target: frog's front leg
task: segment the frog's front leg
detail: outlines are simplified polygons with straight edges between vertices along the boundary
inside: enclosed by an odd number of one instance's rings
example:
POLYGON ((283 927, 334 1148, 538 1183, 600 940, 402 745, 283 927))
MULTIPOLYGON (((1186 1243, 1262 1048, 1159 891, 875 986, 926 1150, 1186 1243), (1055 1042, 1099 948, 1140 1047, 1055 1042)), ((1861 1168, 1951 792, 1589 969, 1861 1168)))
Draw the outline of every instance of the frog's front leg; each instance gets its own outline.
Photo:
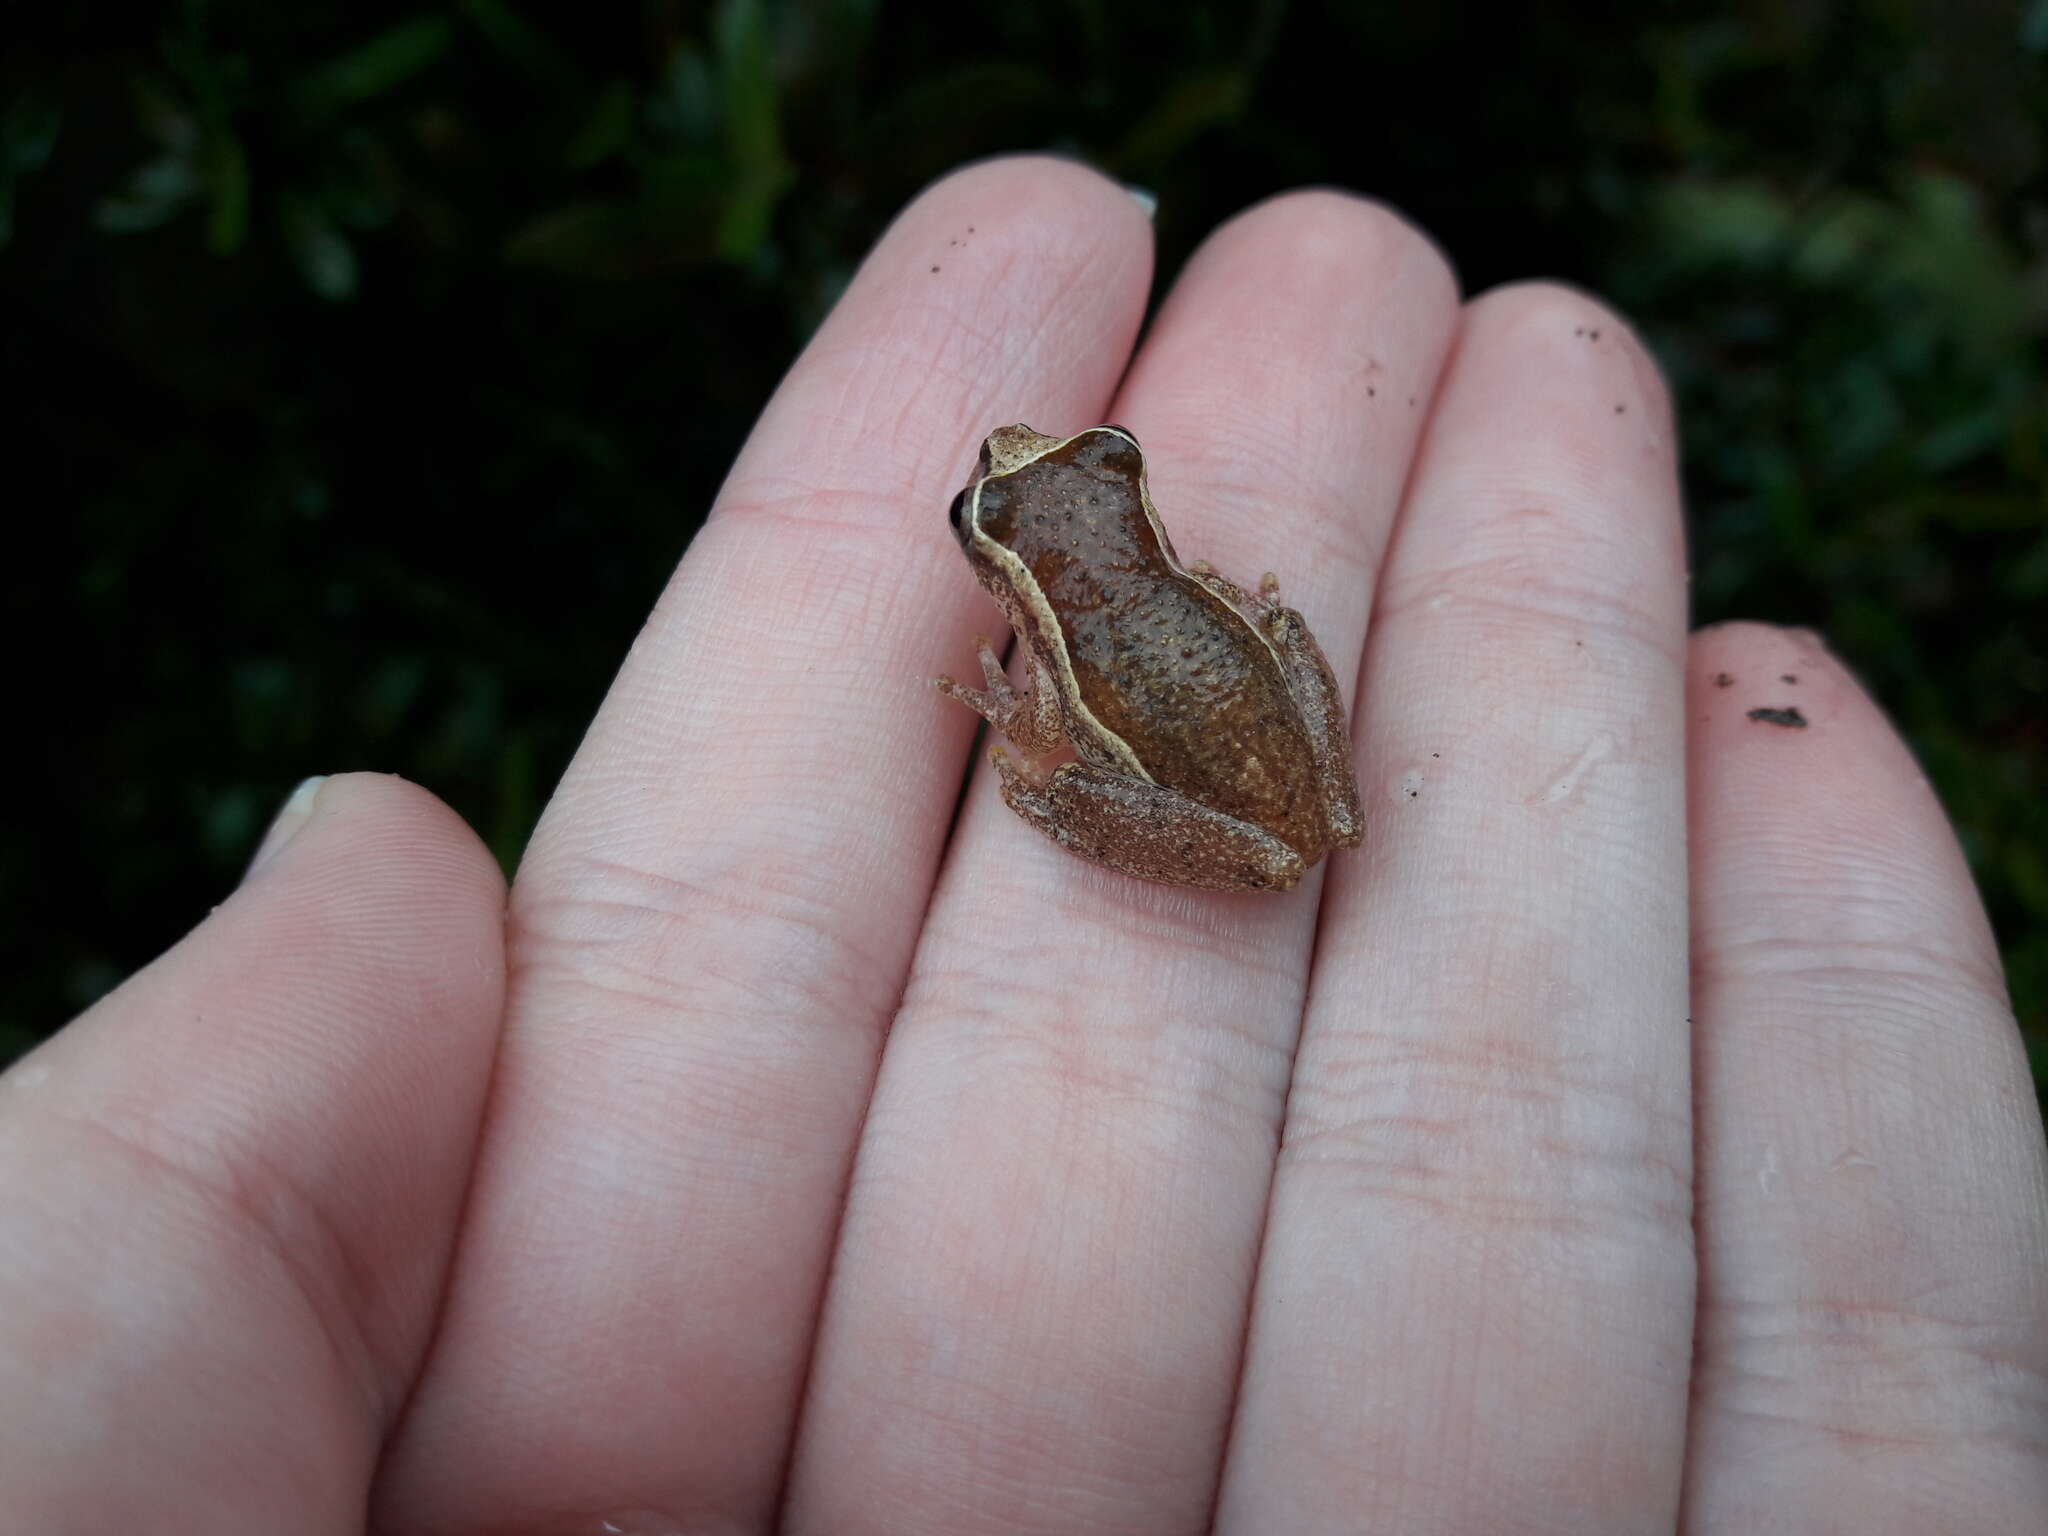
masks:
POLYGON ((1162 785, 1115 774, 1075 761, 1061 766, 1044 782, 1031 777, 998 748, 990 752, 1005 802, 1023 819, 1070 852, 1144 880, 1219 890, 1284 890, 1296 884, 1307 866, 1298 851, 1260 828, 1210 808, 1162 785))
POLYGON ((945 674, 933 679, 933 686, 940 692, 967 705, 1010 740, 1026 757, 1035 758, 1057 749, 1066 739, 1055 683, 1043 667, 1037 665, 1035 687, 1021 691, 1011 685, 1002 662, 985 636, 976 636, 976 647, 986 686, 985 691, 968 688, 945 674))

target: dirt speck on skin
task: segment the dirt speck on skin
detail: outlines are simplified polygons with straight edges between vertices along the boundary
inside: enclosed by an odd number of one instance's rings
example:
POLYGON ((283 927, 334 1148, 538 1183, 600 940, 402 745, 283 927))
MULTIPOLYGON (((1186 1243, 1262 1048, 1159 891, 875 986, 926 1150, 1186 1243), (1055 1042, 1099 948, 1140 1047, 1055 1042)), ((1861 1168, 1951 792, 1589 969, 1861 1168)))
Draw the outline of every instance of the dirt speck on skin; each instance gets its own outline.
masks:
POLYGON ((1761 707, 1747 711, 1749 721, 1770 724, 1782 727, 1804 729, 1808 723, 1797 707, 1761 707))
POLYGON ((1787 673, 1781 675, 1780 681, 1788 685, 1795 685, 1800 681, 1796 674, 1787 673))
POLYGON ((1719 688, 1726 688, 1732 686, 1736 680, 1733 675, 1726 672, 1721 672, 1716 674, 1713 680, 1715 686, 1719 688))

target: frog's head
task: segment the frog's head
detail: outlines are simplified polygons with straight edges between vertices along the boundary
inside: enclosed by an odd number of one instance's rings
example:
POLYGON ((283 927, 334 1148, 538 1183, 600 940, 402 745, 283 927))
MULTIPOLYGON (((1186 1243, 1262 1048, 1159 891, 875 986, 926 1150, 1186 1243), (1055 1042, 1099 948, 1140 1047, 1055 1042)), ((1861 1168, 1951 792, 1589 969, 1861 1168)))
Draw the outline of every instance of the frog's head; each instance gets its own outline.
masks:
POLYGON ((953 499, 948 518, 956 538, 973 560, 976 552, 977 535, 1005 544, 1004 513, 1010 506, 1012 487, 1001 484, 1040 461, 1053 458, 1087 460, 1124 459, 1134 476, 1142 460, 1135 436, 1122 426, 1108 425, 1092 428, 1065 439, 1042 434, 1021 423, 995 430, 984 441, 977 461, 976 478, 953 499))

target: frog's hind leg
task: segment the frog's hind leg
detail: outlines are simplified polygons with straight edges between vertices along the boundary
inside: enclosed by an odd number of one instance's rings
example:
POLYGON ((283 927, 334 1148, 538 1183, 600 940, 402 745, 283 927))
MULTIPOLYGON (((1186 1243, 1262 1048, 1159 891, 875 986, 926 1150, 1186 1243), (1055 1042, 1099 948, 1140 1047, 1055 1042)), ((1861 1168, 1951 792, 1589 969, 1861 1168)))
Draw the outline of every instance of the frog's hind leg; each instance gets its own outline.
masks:
POLYGON ((1196 560, 1187 567, 1189 575, 1241 613, 1256 622, 1262 613, 1277 600, 1278 585, 1276 577, 1269 572, 1263 577, 1256 597, 1218 571, 1207 560, 1196 560))
POLYGON ((1114 774, 1074 761, 1062 766, 1042 783, 1030 776, 998 748, 990 756, 999 775, 1003 799, 1019 816, 1071 853, 1142 879, 1219 890, 1285 890, 1296 884, 1307 866, 1297 850, 1257 827, 1207 807, 1163 786, 1114 774))
MULTIPOLYGON (((1355 847, 1362 839, 1363 824, 1341 691, 1326 659, 1300 613, 1273 601, 1257 622, 1279 654, 1309 738, 1317 772, 1326 827, 1333 846, 1355 847)), ((1261 584, 1261 594, 1277 598, 1277 584, 1270 575, 1261 584)))
POLYGON ((940 692, 967 705, 1009 739, 1025 757, 1037 758, 1056 749, 1066 740, 1055 685, 1042 667, 1037 668, 1036 687, 1021 691, 1010 684, 1003 663, 985 636, 976 636, 976 648, 985 683, 985 691, 969 688, 944 675, 933 679, 933 686, 940 692))
POLYGON ((1326 825, 1333 846, 1354 846, 1362 839, 1362 819, 1341 692, 1324 656, 1299 612, 1280 603, 1278 577, 1270 572, 1263 574, 1254 593, 1249 593, 1201 560, 1188 566, 1193 577, 1256 624, 1276 648, 1308 730, 1319 781, 1326 825))

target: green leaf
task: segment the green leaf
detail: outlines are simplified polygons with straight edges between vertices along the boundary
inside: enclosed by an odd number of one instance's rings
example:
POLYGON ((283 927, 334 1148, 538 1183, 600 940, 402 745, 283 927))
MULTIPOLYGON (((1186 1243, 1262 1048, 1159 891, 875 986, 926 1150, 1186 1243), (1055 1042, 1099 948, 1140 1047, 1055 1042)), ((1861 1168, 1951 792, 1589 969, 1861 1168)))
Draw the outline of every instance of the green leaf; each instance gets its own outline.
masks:
POLYGON ((0 248, 8 244, 13 228, 14 187, 18 176, 39 169, 47 160, 56 139, 61 119, 61 109, 55 98, 33 87, 18 94, 0 120, 0 248))
POLYGON ((727 183, 717 167, 694 157, 678 157, 659 183, 638 204, 617 204, 594 200, 575 202, 545 212, 520 227, 505 244, 504 258, 509 263, 587 279, 625 280, 704 261, 719 253, 716 242, 720 203, 727 183))
POLYGON ((1126 174, 1151 170, 1183 149, 1196 135, 1241 116, 1250 95, 1248 75, 1235 68, 1205 70, 1185 77, 1174 84, 1133 127, 1111 159, 1126 174))
POLYGON ((168 153, 191 154, 197 151, 201 136, 197 118, 162 80, 149 75, 139 75, 131 83, 136 114, 146 134, 168 153))
POLYGON ((852 152, 860 161, 886 170, 890 186, 912 187, 971 157, 984 153, 991 144, 1044 142, 1059 120, 1065 98, 1048 75, 1016 60, 976 60, 914 80, 859 122, 860 147, 852 152))
POLYGON ((1672 252, 1681 253, 1685 266, 1695 269, 1724 264, 1753 267, 1780 255, 1790 234, 1790 214, 1782 197, 1767 188, 1747 183, 1686 180, 1668 182, 1655 196, 1654 216, 1662 242, 1672 252))
POLYGON ((54 96, 38 88, 31 87, 20 92, 9 104, 4 116, 0 116, 0 170, 22 172, 40 169, 46 162, 57 138, 61 122, 61 105, 54 96))
POLYGON ((670 52, 659 88, 649 96, 646 106, 648 125, 655 134, 696 144, 709 144, 719 126, 720 112, 710 67, 700 52, 687 45, 679 45, 670 52))
POLYGON ((628 149, 632 142, 636 101, 631 87, 624 81, 612 81, 602 90, 583 124, 564 151, 565 162, 574 169, 587 169, 612 158, 628 149))
POLYGON ((2022 46, 2032 53, 2048 53, 2048 0, 2034 0, 2033 4, 2028 6, 2021 22, 2019 32, 2022 46))
POLYGON ((301 82, 297 94, 304 108, 321 113, 377 97, 403 83, 437 60, 454 39, 454 27, 446 17, 428 12, 396 26, 366 44, 317 68, 301 82))
POLYGON ((532 76, 560 90, 578 90, 578 72, 561 51, 541 31, 501 0, 461 0, 460 11, 487 41, 532 76))
POLYGON ((2020 842, 2005 850, 2006 871, 2015 895, 2037 920, 2048 920, 2048 861, 2040 852, 2020 842))
POLYGON ((120 190, 98 201, 92 218, 97 228, 114 233, 131 233, 160 227, 199 194, 203 182, 188 158, 174 152, 144 163, 129 174, 120 190))
POLYGON ((212 199, 208 222, 208 247, 217 255, 228 255, 239 248, 246 234, 249 196, 249 179, 246 155, 238 138, 230 132, 223 130, 211 136, 208 148, 208 179, 212 199))
POLYGON ((300 197, 288 197, 282 212, 282 230, 286 243, 310 289, 320 297, 337 302, 348 298, 357 290, 358 272, 354 249, 324 209, 300 197))
POLYGON ((780 94, 765 14, 759 0, 723 0, 714 20, 715 53, 725 109, 726 144, 734 172, 718 234, 720 255, 740 263, 753 260, 767 241, 776 207, 795 179, 795 171, 784 156, 780 132, 780 94))

